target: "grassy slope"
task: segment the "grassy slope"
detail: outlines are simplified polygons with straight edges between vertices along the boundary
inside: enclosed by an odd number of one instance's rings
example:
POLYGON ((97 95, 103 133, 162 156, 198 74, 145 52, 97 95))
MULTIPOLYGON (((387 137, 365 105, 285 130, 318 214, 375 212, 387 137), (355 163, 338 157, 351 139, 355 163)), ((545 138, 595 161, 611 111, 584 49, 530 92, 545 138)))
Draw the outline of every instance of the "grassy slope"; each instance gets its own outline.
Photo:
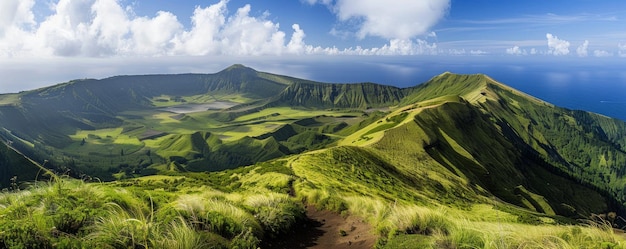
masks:
MULTIPOLYGON (((605 247, 624 243, 604 225, 586 227, 567 225, 573 221, 553 213, 574 218, 587 217, 592 212, 606 211, 609 203, 596 190, 571 179, 566 170, 580 170, 591 183, 600 178, 619 187, 615 164, 621 157, 619 146, 624 144, 622 123, 595 115, 559 109, 499 84, 484 76, 444 74, 417 88, 406 90, 403 104, 387 113, 374 112, 350 118, 351 125, 338 130, 320 124, 330 121, 338 125, 345 121, 343 115, 352 114, 337 112, 336 116, 320 117, 318 113, 271 107, 265 113, 280 115, 248 114, 234 121, 252 128, 261 125, 277 137, 243 137, 226 141, 211 133, 201 132, 168 135, 146 145, 161 146, 162 157, 182 156, 190 164, 177 166, 178 158, 171 161, 163 172, 175 177, 149 178, 119 182, 120 186, 99 187, 105 192, 136 191, 123 198, 137 198, 144 211, 134 211, 121 201, 109 198, 113 208, 101 202, 91 204, 92 215, 79 222, 80 228, 63 232, 61 237, 49 237, 51 226, 57 226, 54 215, 78 215, 48 208, 45 198, 61 198, 52 194, 54 186, 32 189, 30 193, 45 192, 34 203, 19 194, 3 194, 0 210, 5 215, 16 215, 23 212, 39 215, 33 222, 20 227, 13 222, 3 222, 0 226, 11 232, 0 234, 1 241, 30 241, 24 237, 10 237, 26 233, 33 238, 45 238, 44 243, 115 243, 104 237, 115 230, 103 230, 116 221, 119 229, 130 225, 111 219, 113 213, 128 220, 135 219, 144 223, 123 240, 124 246, 143 245, 157 246, 155 241, 173 236, 167 232, 169 224, 184 228, 187 234, 202 242, 231 246, 243 237, 251 247, 268 233, 273 234, 296 221, 261 220, 254 200, 263 196, 271 196, 288 206, 303 201, 345 214, 363 217, 375 227, 381 244, 393 248, 419 243, 427 247, 462 247, 479 248, 536 246, 557 247, 605 247), (251 163, 282 156, 281 144, 313 143, 320 134, 340 140, 338 146, 227 171, 211 173, 181 172, 191 168, 204 169, 212 163, 203 156, 218 147, 222 160, 247 160, 251 163), (599 157, 585 161, 570 153, 572 149, 557 140, 564 135, 585 137, 574 144, 595 150, 605 150, 604 154, 593 151, 599 157), (185 215, 183 206, 189 208, 186 214, 202 212, 222 220, 196 222, 194 215, 185 215), (155 215, 173 205, 181 217, 155 215), (243 159, 227 153, 245 151, 251 156, 243 159), (164 198, 153 207, 149 201, 154 195, 164 198), (135 241, 132 233, 143 234, 145 240, 135 241), (208 206, 225 207, 215 213, 208 206), (198 189, 200 185, 209 185, 214 190, 198 189), (215 223, 228 224, 223 227, 212 227, 215 223), (285 196, 295 191, 295 198, 285 196), (163 229, 151 233, 150 228, 163 229)), ((130 141, 120 130, 101 130, 92 134, 94 140, 103 136, 113 141, 130 141)), ((60 196, 77 191, 62 185, 60 196)), ((84 205, 69 198, 70 208, 84 205)), ((285 82, 290 79, 265 74, 265 78, 279 78, 285 82)), ((286 210, 278 208, 279 212, 300 212, 298 208, 286 210)), ((20 221, 25 217, 13 216, 10 220, 20 221)), ((78 132, 75 139, 88 134, 78 132)), ((148 149, 143 155, 152 159, 148 149)), ((109 195, 93 190, 101 196, 109 195)), ((131 133, 134 129, 121 129, 131 133)))
POLYGON ((500 122, 500 126, 510 131, 505 133, 508 139, 514 142, 516 146, 521 148, 527 157, 538 157, 555 167, 560 174, 572 176, 593 187, 608 193, 617 201, 617 205, 622 206, 626 201, 626 197, 623 192, 624 181, 623 174, 626 163, 626 153, 623 149, 623 138, 619 134, 625 134, 626 130, 624 122, 595 114, 582 111, 574 111, 555 107, 544 102, 534 101, 528 101, 526 97, 498 83, 492 82, 492 89, 497 90, 498 98, 507 101, 488 101, 481 106, 500 122), (523 143, 527 147, 519 146, 523 143))
POLYGON ((11 183, 18 183, 26 179, 36 179, 39 175, 42 180, 46 178, 45 174, 40 169, 37 165, 35 165, 14 151, 4 144, 0 144, 0 189, 7 189, 12 188, 11 183), (16 176, 16 182, 10 179, 16 176))
POLYGON ((84 183, 79 181, 59 179, 18 192, 0 194, 0 214, 5 218, 0 221, 0 243, 6 246, 39 248, 108 246, 117 247, 201 248, 205 247, 222 248, 255 248, 265 240, 289 235, 292 228, 303 222, 304 210, 301 201, 344 214, 362 217, 376 229, 372 232, 379 236, 378 246, 390 248, 413 247, 420 245, 424 248, 515 248, 531 246, 535 248, 623 248, 624 240, 603 223, 592 223, 588 226, 570 225, 548 216, 518 208, 491 198, 480 197, 481 192, 444 171, 427 175, 408 175, 401 172, 395 165, 378 155, 377 149, 359 147, 341 146, 227 171, 208 173, 176 173, 171 176, 153 176, 109 183, 84 183), (450 178, 448 182, 433 181, 437 176, 450 178))
MULTIPOLYGON (((405 99, 405 104, 416 103, 445 97, 458 96, 478 109, 500 132, 521 154, 526 159, 546 170, 563 177, 581 179, 584 184, 611 195, 611 203, 618 207, 626 201, 623 191, 623 166, 626 162, 626 155, 623 150, 624 139, 621 135, 626 134, 626 125, 621 121, 582 111, 573 111, 557 107, 527 95, 495 81, 485 75, 459 75, 444 73, 427 83, 415 88, 413 93, 405 99)), ((460 144, 472 145, 467 141, 460 144)), ((517 164, 528 163, 523 161, 517 164)))
POLYGON ((351 84, 322 84, 311 82, 297 82, 286 88, 279 97, 280 102, 289 106, 303 106, 307 108, 359 108, 363 109, 368 108, 386 107, 397 104, 404 96, 404 92, 395 87, 379 85, 371 83, 351 84))

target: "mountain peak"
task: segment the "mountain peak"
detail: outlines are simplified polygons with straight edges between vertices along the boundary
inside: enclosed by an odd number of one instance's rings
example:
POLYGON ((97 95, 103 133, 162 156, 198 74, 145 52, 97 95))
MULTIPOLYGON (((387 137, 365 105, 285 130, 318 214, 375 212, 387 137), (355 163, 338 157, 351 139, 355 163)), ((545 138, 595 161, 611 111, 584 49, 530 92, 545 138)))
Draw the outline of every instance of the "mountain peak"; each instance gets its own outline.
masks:
POLYGON ((249 71, 257 71, 252 68, 248 67, 242 64, 234 64, 230 66, 223 70, 222 70, 223 72, 226 71, 240 70, 249 71))

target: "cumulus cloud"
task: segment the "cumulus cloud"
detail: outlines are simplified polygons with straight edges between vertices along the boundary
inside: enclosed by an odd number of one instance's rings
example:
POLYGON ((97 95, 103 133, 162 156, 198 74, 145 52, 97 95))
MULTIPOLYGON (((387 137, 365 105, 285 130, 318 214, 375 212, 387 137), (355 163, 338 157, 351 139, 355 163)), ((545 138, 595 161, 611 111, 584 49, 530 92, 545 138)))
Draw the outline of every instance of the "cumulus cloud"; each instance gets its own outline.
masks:
POLYGON ((470 54, 473 55, 483 55, 488 54, 488 52, 481 50, 470 50, 470 54))
POLYGON ((626 44, 618 43, 618 55, 621 57, 626 57, 626 44))
POLYGON ((608 57, 613 56, 613 54, 607 51, 603 50, 594 50, 594 56, 597 57, 608 57))
POLYGON ((588 54, 588 49, 589 41, 587 40, 585 40, 577 49, 576 51, 578 55, 578 56, 582 57, 586 57, 588 54))
MULTIPOLYGON (((364 48, 360 46, 348 48, 342 50, 335 47, 329 47, 325 48, 319 47, 315 47, 308 45, 306 48, 306 54, 316 54, 339 55, 363 55, 367 56, 374 55, 435 55, 439 54, 438 48, 436 43, 430 43, 427 41, 419 39, 415 40, 407 39, 392 39, 386 44, 380 47, 364 48)), ((451 49, 448 53, 452 53, 451 49)))
POLYGON ((279 30, 279 24, 267 20, 263 17, 251 17, 249 14, 251 8, 250 4, 238 9, 236 14, 228 19, 221 32, 222 50, 228 54, 241 55, 253 55, 276 54, 280 54, 284 46, 285 33, 279 30))
POLYGON ((404 55, 433 55, 437 54, 437 43, 428 43, 427 41, 419 39, 414 41, 407 39, 391 39, 389 43, 380 48, 376 48, 364 51, 359 54, 368 55, 397 55, 395 54, 404 55))
POLYGON ((22 51, 32 45, 32 40, 27 39, 29 30, 35 25, 34 15, 31 9, 32 9, 35 3, 34 0, 2 0, 0 3, 0 56, 13 56, 21 54, 22 51))
MULTIPOLYGON (((223 0, 207 7, 196 7, 192 17, 192 27, 186 31, 175 15, 169 12, 161 11, 153 17, 135 17, 131 8, 122 6, 120 0, 60 0, 53 5, 52 14, 36 25, 32 16, 33 1, 2 0, 1 4, 0 31, 11 35, 0 35, 0 56, 13 57, 28 54, 35 56, 53 56, 74 57, 79 56, 94 57, 138 55, 156 56, 161 55, 207 55, 211 54, 232 55, 248 55, 279 54, 286 48, 285 33, 279 30, 279 24, 265 19, 265 15, 257 17, 250 15, 251 5, 245 5, 230 16, 227 10, 227 0, 223 0), (21 28, 27 24, 38 27, 31 30, 21 28)), ((303 44, 304 30, 297 28, 294 38, 303 44)), ((291 47, 298 45, 294 42, 291 47)))
POLYGON ((221 28, 226 22, 226 17, 225 17, 227 10, 226 1, 222 1, 205 8, 197 6, 191 18, 192 22, 192 27, 190 31, 185 31, 174 39, 176 53, 194 55, 202 55, 216 52, 218 50, 217 46, 218 46, 217 36, 221 28))
POLYGON ((359 29, 357 35, 361 38, 368 36, 373 36, 382 37, 388 39, 408 39, 420 35, 427 34, 430 28, 436 24, 445 14, 449 8, 450 4, 450 0, 424 0, 420 1, 410 0, 397 0, 392 3, 376 0, 337 0, 333 8, 340 20, 345 21, 354 19, 360 21, 359 29))
POLYGON ((508 48, 507 47, 506 52, 507 54, 516 55, 526 55, 527 53, 528 52, 524 49, 522 49, 518 46, 513 46, 515 47, 508 48))
MULTIPOLYGON (((279 23, 268 20, 267 12, 259 16, 251 15, 252 5, 245 5, 233 13, 228 13, 228 0, 222 0, 208 6, 197 6, 191 17, 191 27, 185 28, 174 14, 161 10, 153 16, 136 16, 131 6, 124 6, 122 0, 60 0, 51 6, 52 13, 37 24, 32 11, 35 0, 1 0, 0 5, 0 57, 97 57, 189 55, 195 56, 212 55, 277 55, 284 54, 369 55, 404 55, 437 54, 437 44, 410 37, 420 34, 430 37, 436 37, 436 33, 427 31, 444 13, 449 5, 449 0, 401 1, 395 4, 382 4, 377 1, 327 0, 301 0, 309 4, 326 4, 343 19, 363 19, 360 32, 363 36, 371 35, 389 38, 388 42, 378 47, 364 48, 360 47, 341 49, 334 47, 311 46, 305 42, 306 33, 299 24, 291 24, 290 35, 281 30, 279 23)), ((454 49, 442 53, 458 54, 460 50, 454 49)))
MULTIPOLYGON (((354 21, 357 25, 357 30, 356 35, 360 38, 364 38, 367 36, 373 36, 380 37, 391 40, 405 40, 413 38, 420 35, 424 35, 430 37, 436 37, 436 33, 428 30, 432 27, 445 16, 450 7, 450 0, 397 0, 390 2, 374 0, 300 0, 309 4, 322 4, 328 6, 337 16, 340 21, 354 21)), ((344 32, 333 29, 331 33, 343 34, 344 32)))
POLYGON ((547 32, 546 36, 549 50, 548 53, 551 54, 558 56, 561 55, 568 55, 570 51, 569 50, 570 43, 568 41, 559 39, 558 37, 553 35, 547 32))
POLYGON ((158 55, 166 51, 170 51, 175 47, 174 39, 181 31, 183 27, 178 21, 176 16, 169 12, 159 11, 155 18, 142 17, 135 19, 131 22, 130 30, 134 41, 133 45, 134 51, 140 54, 153 55, 158 55))
POLYGON ((451 55, 462 55, 466 54, 466 50, 464 49, 448 49, 447 53, 451 55))
POLYGON ((304 32, 300 27, 298 24, 294 24, 293 23, 292 28, 294 31, 290 40, 288 44, 287 43, 287 48, 288 52, 295 54, 300 54, 304 53, 307 47, 307 46, 304 41, 305 36, 306 36, 304 32))
POLYGON ((11 29, 22 29, 26 26, 35 24, 33 12, 31 10, 35 3, 34 0, 4 0, 0 2, 0 37, 2 37, 11 29))
POLYGON ((34 19, 34 15, 31 10, 35 3, 34 0, 4 0, 0 2, 0 38, 10 28, 16 27, 19 28, 23 27, 25 25, 31 25, 35 23, 34 19))

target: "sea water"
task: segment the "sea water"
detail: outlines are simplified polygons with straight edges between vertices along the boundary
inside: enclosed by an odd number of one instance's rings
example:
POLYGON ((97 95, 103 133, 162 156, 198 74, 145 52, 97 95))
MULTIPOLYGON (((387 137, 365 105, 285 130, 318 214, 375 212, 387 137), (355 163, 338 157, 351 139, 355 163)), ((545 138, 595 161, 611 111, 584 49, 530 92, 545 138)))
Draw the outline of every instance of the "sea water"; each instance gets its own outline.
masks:
POLYGON ((466 74, 483 73, 500 82, 543 100, 561 107, 578 110, 586 110, 626 121, 626 65, 626 58, 594 58, 558 57, 546 55, 539 55, 533 58, 510 57, 497 60, 478 57, 458 57, 450 56, 416 57, 364 58, 356 62, 350 59, 339 59, 322 63, 309 63, 302 65, 301 71, 306 72, 303 76, 313 80, 328 82, 352 83, 361 82, 372 82, 401 87, 408 87, 418 85, 443 72, 466 74))

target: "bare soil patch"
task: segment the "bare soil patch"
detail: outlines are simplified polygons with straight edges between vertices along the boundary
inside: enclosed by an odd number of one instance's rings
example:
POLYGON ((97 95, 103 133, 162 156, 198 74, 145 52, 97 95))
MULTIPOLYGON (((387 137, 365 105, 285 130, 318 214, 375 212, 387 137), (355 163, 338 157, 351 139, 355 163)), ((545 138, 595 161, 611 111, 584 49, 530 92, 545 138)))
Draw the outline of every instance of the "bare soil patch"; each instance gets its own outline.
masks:
POLYGON ((307 220, 303 222, 293 229, 293 232, 276 238, 264 241, 261 248, 276 248, 280 249, 295 248, 308 248, 317 249, 328 248, 351 249, 370 249, 374 247, 377 238, 373 233, 372 227, 361 219, 354 217, 343 217, 336 213, 325 210, 319 210, 310 204, 306 209, 307 220))

